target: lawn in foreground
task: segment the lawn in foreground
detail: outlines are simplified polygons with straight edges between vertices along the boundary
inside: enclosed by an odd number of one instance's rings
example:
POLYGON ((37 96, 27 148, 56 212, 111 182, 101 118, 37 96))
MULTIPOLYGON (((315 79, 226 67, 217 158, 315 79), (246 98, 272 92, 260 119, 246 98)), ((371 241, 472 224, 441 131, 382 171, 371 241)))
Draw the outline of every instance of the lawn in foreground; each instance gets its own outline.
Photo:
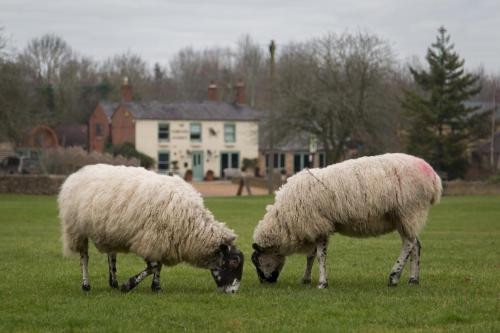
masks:
MULTIPOLYGON (((306 263, 303 256, 289 257, 277 284, 272 286, 260 285, 250 259, 253 228, 264 213, 266 204, 271 203, 272 197, 230 198, 207 198, 206 203, 218 220, 225 222, 239 234, 238 243, 246 255, 245 268, 240 292, 234 295, 218 294, 208 271, 180 265, 162 270, 163 293, 156 295, 150 292, 150 277, 128 295, 108 288, 106 256, 97 252, 92 245, 90 256, 90 280, 93 290, 87 294, 80 291, 81 278, 78 258, 63 259, 61 252, 60 232, 55 197, 0 195, 0 331, 182 331, 190 330, 209 331, 308 331, 397 332, 500 331, 499 313, 500 281, 500 196, 445 197, 441 204, 432 209, 427 227, 422 234, 421 286, 409 286, 406 282, 408 273, 406 268, 400 286, 389 289, 386 284, 389 271, 400 250, 400 240, 397 234, 368 239, 354 239, 336 235, 331 238, 328 265, 330 288, 318 291, 315 287, 318 275, 316 262, 313 271, 313 286, 299 284, 306 263)), ((118 254, 118 276, 120 282, 143 269, 143 261, 133 254, 123 255, 118 254)))

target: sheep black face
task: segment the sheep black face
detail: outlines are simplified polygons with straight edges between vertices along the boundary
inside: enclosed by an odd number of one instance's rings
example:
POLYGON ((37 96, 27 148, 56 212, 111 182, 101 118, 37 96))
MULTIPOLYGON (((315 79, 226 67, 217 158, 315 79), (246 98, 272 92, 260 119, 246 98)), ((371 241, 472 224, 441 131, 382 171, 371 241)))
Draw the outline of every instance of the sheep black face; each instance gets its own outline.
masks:
POLYGON ((254 243, 253 247, 255 251, 252 255, 252 261, 256 268, 258 277, 260 282, 262 283, 266 282, 270 283, 274 283, 276 282, 283 267, 285 262, 285 256, 280 255, 272 253, 266 253, 264 249, 254 243))
POLYGON ((243 270, 244 257, 243 253, 234 246, 229 246, 224 244, 220 246, 220 257, 215 268, 210 270, 219 291, 224 291, 228 293, 235 293, 239 288, 243 270))

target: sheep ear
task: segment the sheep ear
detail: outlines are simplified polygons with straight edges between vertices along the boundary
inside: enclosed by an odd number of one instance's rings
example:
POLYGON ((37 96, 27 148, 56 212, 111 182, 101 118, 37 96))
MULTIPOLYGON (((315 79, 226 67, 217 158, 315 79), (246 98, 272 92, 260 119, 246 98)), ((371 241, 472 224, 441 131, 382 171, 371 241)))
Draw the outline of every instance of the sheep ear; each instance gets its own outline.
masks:
POLYGON ((256 243, 253 243, 252 246, 255 251, 259 252, 263 252, 265 250, 256 243))
POLYGON ((224 254, 228 254, 229 252, 229 246, 226 244, 221 244, 219 250, 220 248, 220 251, 224 254))

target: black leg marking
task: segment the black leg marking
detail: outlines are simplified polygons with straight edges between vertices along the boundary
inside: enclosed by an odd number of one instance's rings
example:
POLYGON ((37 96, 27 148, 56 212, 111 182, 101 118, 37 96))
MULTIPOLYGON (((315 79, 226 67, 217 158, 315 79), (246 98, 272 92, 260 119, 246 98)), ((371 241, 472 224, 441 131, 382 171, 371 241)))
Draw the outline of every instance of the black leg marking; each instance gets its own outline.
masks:
POLYGON ((130 278, 129 278, 128 282, 122 285, 121 290, 121 291, 126 293, 134 288, 143 280, 148 276, 152 274, 158 269, 158 265, 156 262, 152 262, 146 261, 147 264, 146 269, 141 272, 130 278))
POLYGON ((312 267, 313 267, 315 256, 316 258, 316 248, 314 248, 314 249, 306 258, 306 268, 303 276, 302 283, 305 284, 310 284, 311 282, 312 267))
POLYGON ((403 240, 403 244, 401 253, 393 267, 389 276, 388 286, 393 287, 397 285, 399 281, 402 271, 412 251, 416 245, 416 239, 411 240, 402 235, 403 240))
POLYGON ((328 282, 326 266, 326 260, 328 245, 328 237, 324 238, 322 238, 317 241, 316 245, 316 249, 317 253, 316 253, 319 265, 319 274, 320 272, 318 288, 320 289, 324 289, 328 287, 328 282))
POLYGON ((117 273, 116 266, 116 253, 109 253, 108 256, 109 277, 109 284, 111 288, 118 289, 119 285, 117 280, 117 276, 116 271, 117 273))
POLYGON ((160 292, 162 291, 160 281, 160 276, 162 265, 161 263, 157 263, 157 266, 153 267, 153 280, 151 286, 152 291, 155 292, 160 292))
POLYGON ((408 281, 409 284, 418 285, 419 283, 419 272, 420 262, 421 244, 419 240, 417 239, 416 243, 411 253, 410 277, 408 281))

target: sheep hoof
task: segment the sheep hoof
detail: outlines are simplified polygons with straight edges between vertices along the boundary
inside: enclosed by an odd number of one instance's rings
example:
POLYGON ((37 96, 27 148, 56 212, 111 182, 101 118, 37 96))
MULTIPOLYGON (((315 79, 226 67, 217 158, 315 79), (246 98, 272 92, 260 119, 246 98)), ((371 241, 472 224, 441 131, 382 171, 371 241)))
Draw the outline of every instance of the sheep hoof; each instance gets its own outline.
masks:
POLYGON ((110 287, 114 289, 118 289, 119 287, 118 281, 116 280, 112 280, 114 281, 110 281, 109 286, 110 284, 110 287))
POLYGON ((86 292, 90 291, 91 288, 90 285, 86 284, 83 284, 81 288, 82 290, 82 291, 86 292))
POLYGON ((123 284, 120 289, 120 290, 122 293, 126 293, 130 291, 131 289, 129 285, 127 284, 123 284))
POLYGON ((396 272, 392 272, 389 276, 388 286, 391 287, 396 287, 399 281, 399 274, 396 272))
POLYGON ((419 279, 414 277, 411 277, 408 282, 410 284, 415 285, 419 285, 419 279))
POLYGON ((388 287, 396 287, 398 283, 399 282, 390 279, 388 283, 388 287))
POLYGON ((151 286, 151 288, 152 292, 157 293, 163 292, 162 291, 162 290, 160 286, 151 286))
POLYGON ((303 278, 302 281, 303 284, 311 284, 311 279, 309 279, 303 278))
POLYGON ((327 289, 328 287, 328 282, 323 282, 325 283, 321 283, 316 287, 319 289, 327 289))

